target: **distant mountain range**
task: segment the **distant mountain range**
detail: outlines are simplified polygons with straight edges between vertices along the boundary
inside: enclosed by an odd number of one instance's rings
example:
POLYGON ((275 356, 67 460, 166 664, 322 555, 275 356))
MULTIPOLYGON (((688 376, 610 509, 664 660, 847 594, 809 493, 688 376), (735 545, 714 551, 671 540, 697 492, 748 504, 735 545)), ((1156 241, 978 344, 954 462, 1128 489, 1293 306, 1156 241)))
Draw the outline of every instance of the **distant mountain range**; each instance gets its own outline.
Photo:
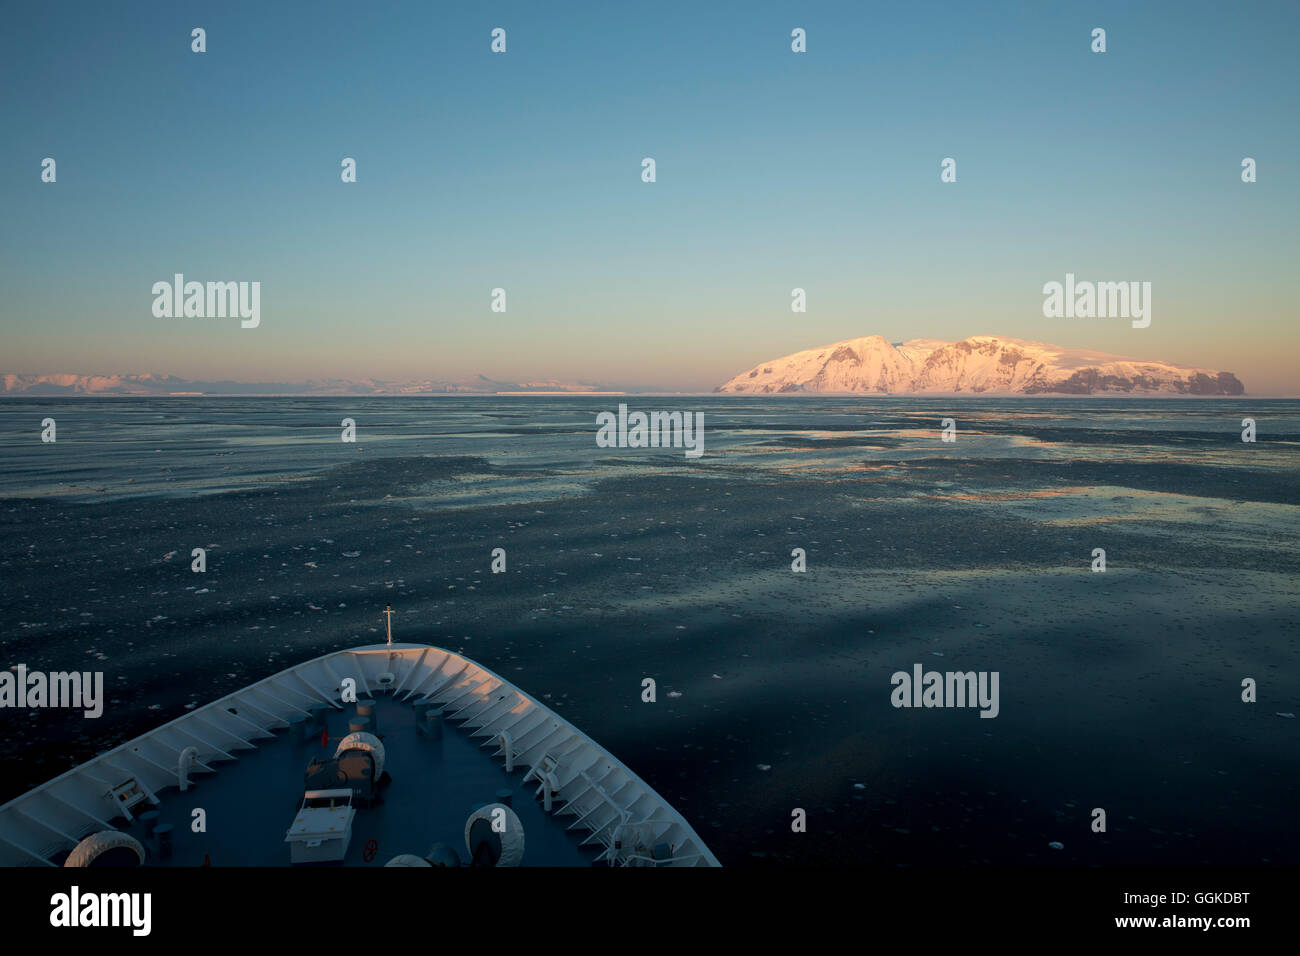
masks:
MULTIPOLYGON (((892 344, 880 335, 851 339, 764 362, 713 389, 720 393, 788 394, 801 392, 899 394, 935 393, 1088 395, 1093 394, 1242 395, 1245 386, 1230 372, 1179 366, 990 335, 979 335, 955 343, 927 338, 892 344)), ((583 394, 656 392, 664 390, 554 381, 508 382, 479 375, 452 381, 391 381, 366 378, 313 380, 303 383, 266 382, 194 381, 172 376, 147 373, 111 375, 51 374, 7 374, 0 376, 0 396, 105 395, 165 396, 172 395, 391 395, 524 393, 583 394)))
POLYGON ((501 392, 542 393, 597 393, 611 390, 599 385, 548 381, 518 383, 493 380, 481 375, 457 381, 392 382, 369 379, 328 379, 303 383, 244 383, 229 381, 192 381, 172 376, 147 374, 105 375, 51 374, 37 375, 7 374, 0 378, 0 394, 43 396, 70 395, 126 395, 149 396, 185 395, 361 395, 478 394, 493 394, 501 392))
POLYGON ((1031 394, 1091 395, 1100 394, 1242 395, 1245 386, 1230 372, 1179 366, 990 335, 975 336, 956 342, 922 338, 893 344, 878 335, 846 340, 764 362, 717 387, 714 392, 776 394, 793 392, 910 394, 921 393, 1031 394))

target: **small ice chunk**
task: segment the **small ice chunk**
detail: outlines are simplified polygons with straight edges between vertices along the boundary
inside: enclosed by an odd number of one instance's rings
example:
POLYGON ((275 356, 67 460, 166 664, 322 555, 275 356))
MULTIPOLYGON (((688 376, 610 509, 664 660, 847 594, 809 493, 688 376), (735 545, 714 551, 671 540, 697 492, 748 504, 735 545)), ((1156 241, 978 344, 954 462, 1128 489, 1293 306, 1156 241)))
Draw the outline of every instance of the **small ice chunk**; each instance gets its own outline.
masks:
POLYGON ((354 551, 352 552, 343 552, 341 556, 352 558, 360 556, 361 552, 359 551, 354 551))
POLYGON ((1058 841, 1052 841, 1048 844, 1051 849, 1057 850, 1064 850, 1064 844, 1058 841))
POLYGON ((757 769, 761 771, 768 771, 771 769, 771 765, 763 764, 758 764, 757 769))
POLYGON ((1277 712, 1276 714, 1277 716, 1289 719, 1295 719, 1295 713, 1283 712, 1277 712))
POLYGON ((678 698, 682 696, 681 692, 674 691, 670 691, 667 696, 670 698, 678 698))

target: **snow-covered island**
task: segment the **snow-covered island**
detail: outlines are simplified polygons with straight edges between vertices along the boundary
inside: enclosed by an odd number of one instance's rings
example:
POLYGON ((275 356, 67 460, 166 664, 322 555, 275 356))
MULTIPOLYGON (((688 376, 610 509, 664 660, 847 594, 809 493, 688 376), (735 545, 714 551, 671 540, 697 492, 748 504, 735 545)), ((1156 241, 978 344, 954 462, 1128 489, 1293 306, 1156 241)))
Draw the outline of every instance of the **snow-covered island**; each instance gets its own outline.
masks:
POLYGON ((876 335, 846 340, 764 362, 716 387, 715 393, 876 393, 880 394, 953 393, 1004 394, 1155 394, 1228 396, 1244 394, 1244 385, 1230 372, 1180 366, 991 335, 977 335, 958 342, 919 338, 896 344, 876 335))

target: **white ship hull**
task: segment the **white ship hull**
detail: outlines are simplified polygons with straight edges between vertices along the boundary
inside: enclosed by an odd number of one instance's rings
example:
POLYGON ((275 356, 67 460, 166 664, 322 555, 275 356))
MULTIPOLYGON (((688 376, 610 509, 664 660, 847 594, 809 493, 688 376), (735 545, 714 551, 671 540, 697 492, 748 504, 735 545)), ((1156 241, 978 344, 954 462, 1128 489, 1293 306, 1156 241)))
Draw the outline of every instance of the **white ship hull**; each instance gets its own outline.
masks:
MULTIPOLYGON (((59 865, 54 861, 91 834, 137 825, 139 813, 174 802, 183 781, 201 793, 209 774, 229 774, 239 754, 278 744, 309 727, 316 711, 325 710, 336 722, 349 705, 342 700, 347 678, 355 682, 356 698, 379 698, 439 708, 440 720, 460 722, 459 732, 493 750, 490 756, 516 771, 527 769, 524 783, 534 783, 556 825, 586 836, 580 844, 598 849, 598 860, 611 865, 716 866, 720 864, 684 818, 644 781, 584 733, 501 677, 460 655, 432 646, 394 643, 338 651, 298 665, 213 702, 100 755, 0 807, 0 865, 59 865)), ((241 794, 239 803, 254 806, 266 794, 241 794)))

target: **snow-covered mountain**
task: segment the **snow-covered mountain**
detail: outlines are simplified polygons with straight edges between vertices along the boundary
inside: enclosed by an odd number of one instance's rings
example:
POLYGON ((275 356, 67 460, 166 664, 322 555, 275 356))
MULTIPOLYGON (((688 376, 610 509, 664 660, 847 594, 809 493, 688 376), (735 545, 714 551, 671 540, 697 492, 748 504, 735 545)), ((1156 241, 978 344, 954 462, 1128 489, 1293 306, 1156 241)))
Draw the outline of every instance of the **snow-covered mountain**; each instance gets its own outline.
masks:
POLYGON ((383 395, 464 393, 469 394, 491 394, 497 392, 558 392, 587 393, 601 391, 603 386, 550 381, 518 383, 493 380, 481 375, 456 381, 383 381, 371 379, 330 379, 303 383, 210 381, 192 381, 167 375, 148 374, 88 375, 60 374, 5 374, 0 377, 0 395, 54 396, 59 395, 127 395, 150 396, 179 395, 383 395))
POLYGON ((1007 337, 979 335, 955 343, 925 338, 892 344, 879 335, 846 340, 765 362, 717 387, 716 393, 843 393, 1124 394, 1241 395, 1245 386, 1231 373, 1128 358, 1093 351, 1069 349, 1007 337))
POLYGON ((189 384, 185 380, 166 375, 144 374, 86 375, 67 373, 55 373, 42 375, 6 374, 0 377, 0 394, 62 395, 67 394, 149 395, 154 394, 166 394, 170 391, 183 389, 189 384))

